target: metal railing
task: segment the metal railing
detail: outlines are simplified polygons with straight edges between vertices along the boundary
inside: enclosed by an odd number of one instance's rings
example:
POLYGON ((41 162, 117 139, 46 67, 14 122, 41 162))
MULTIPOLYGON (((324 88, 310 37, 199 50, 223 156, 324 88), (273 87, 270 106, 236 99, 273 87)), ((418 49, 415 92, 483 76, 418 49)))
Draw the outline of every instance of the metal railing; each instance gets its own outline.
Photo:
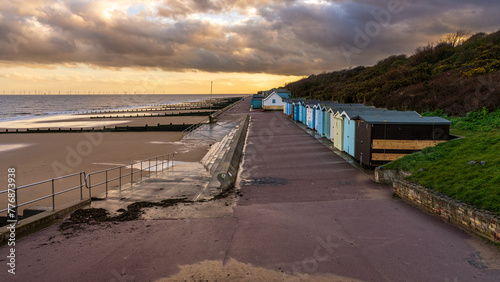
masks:
POLYGON ((217 117, 223 113, 230 109, 240 102, 242 101, 240 100, 237 101, 229 105, 224 108, 219 110, 212 114, 207 118, 203 119, 203 120, 196 124, 194 124, 182 131, 182 136, 185 136, 197 129, 203 125, 209 123, 211 120, 212 119, 217 117))
MULTIPOLYGON (((85 187, 85 171, 76 173, 51 179, 18 187, 14 189, 8 190, 0 191, 0 195, 11 192, 13 190, 15 194, 15 205, 13 205, 16 212, 16 221, 18 218, 18 208, 21 207, 50 198, 52 198, 52 210, 54 211, 56 207, 55 197, 58 195, 70 192, 75 190, 80 189, 80 200, 84 199, 83 198, 83 187, 85 187), (19 191, 28 188, 36 186, 40 186, 49 183, 50 183, 51 193, 48 195, 38 198, 19 204, 18 201, 19 195, 19 191), (58 181, 70 178, 74 178, 79 175, 79 185, 73 187, 62 191, 56 191, 56 185, 58 181)), ((2 213, 9 210, 9 208, 0 210, 0 213, 2 213)))
POLYGON ((203 125, 208 123, 209 122, 209 118, 204 118, 203 120, 196 124, 194 124, 190 126, 184 130, 182 132, 182 136, 185 136, 189 134, 190 133, 203 125))
POLYGON ((175 157, 174 153, 171 154, 168 154, 151 158, 121 166, 95 172, 87 174, 85 178, 85 184, 89 191, 89 198, 92 198, 92 188, 103 186, 105 187, 105 195, 108 196, 109 185, 113 182, 117 182, 119 189, 121 189, 123 184, 123 180, 130 180, 130 184, 140 180, 143 178, 144 171, 148 171, 147 176, 150 177, 152 173, 152 167, 156 175, 160 171, 165 171, 165 163, 167 169, 173 166, 175 157), (138 178, 133 179, 135 174, 141 174, 138 178), (138 164, 137 168, 134 167, 138 164))
MULTIPOLYGON (((0 214, 12 210, 16 210, 16 221, 19 217, 19 208, 24 206, 51 198, 52 200, 51 206, 54 212, 56 209, 56 196, 79 189, 79 199, 84 200, 84 186, 89 190, 89 199, 92 199, 92 189, 101 185, 105 186, 105 193, 108 194, 109 185, 116 181, 120 190, 123 183, 128 183, 129 179, 131 184, 140 180, 145 176, 150 177, 153 173, 156 174, 160 171, 171 168, 174 164, 175 158, 175 154, 171 153, 135 162, 130 164, 91 173, 80 172, 68 175, 50 179, 18 187, 13 189, 0 191, 0 195, 15 192, 15 203, 11 203, 7 208, 0 210, 0 214), (31 187, 36 187, 39 192, 42 189, 50 190, 51 192, 39 198, 28 200, 19 204, 19 200, 21 194, 24 198, 28 197, 22 192, 31 187), (71 188, 66 189, 60 187, 61 182, 69 180, 71 188), (92 184, 93 180, 98 182, 92 184), (114 177, 113 172, 117 172, 114 177)), ((32 195, 34 190, 30 189, 32 195)))

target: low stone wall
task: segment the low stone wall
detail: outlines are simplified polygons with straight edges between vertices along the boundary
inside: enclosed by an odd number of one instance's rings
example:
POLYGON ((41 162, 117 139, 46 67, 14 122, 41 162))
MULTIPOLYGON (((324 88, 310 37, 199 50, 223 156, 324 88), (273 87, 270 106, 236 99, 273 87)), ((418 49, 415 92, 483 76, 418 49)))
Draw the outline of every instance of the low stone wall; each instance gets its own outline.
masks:
POLYGON ((426 188, 417 184, 401 179, 393 179, 394 192, 405 201, 425 211, 438 216, 456 226, 474 233, 495 243, 500 243, 500 217, 489 212, 464 203, 435 191, 426 188))

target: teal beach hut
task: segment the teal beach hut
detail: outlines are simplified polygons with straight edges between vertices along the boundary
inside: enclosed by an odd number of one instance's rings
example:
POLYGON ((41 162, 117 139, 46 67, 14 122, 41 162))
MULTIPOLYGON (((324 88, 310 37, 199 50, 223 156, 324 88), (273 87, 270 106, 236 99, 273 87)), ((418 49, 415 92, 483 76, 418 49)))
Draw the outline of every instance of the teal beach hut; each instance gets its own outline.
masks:
POLYGON ((254 96, 253 94, 251 101, 251 105, 252 109, 262 109, 262 103, 263 97, 261 95, 255 94, 254 96))

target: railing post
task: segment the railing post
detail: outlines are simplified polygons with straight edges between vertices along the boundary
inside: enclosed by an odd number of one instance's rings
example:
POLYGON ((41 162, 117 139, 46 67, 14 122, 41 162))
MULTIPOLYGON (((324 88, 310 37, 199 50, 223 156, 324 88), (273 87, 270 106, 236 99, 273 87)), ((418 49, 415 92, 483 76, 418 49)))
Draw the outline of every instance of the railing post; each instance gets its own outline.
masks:
POLYGON ((52 179, 52 201, 53 211, 55 211, 55 194, 54 183, 54 179, 52 179))
POLYGON ((105 171, 106 179, 106 193, 105 194, 107 198, 108 192, 108 170, 105 171))
POLYGON ((89 199, 92 199, 91 194, 92 185, 91 184, 91 175, 89 175, 88 180, 88 184, 87 188, 89 189, 89 199))
POLYGON ((172 153, 172 169, 174 164, 175 158, 175 153, 172 153))
POLYGON ((133 164, 131 164, 131 169, 130 167, 131 173, 131 187, 133 183, 133 164))
POLYGON ((83 185, 82 178, 82 174, 85 174, 82 172, 80 172, 80 197, 81 195, 80 200, 83 200, 83 185))
POLYGON ((170 167, 170 155, 171 154, 167 155, 167 168, 169 171, 170 167))
POLYGON ((18 216, 19 212, 18 207, 18 188, 16 184, 14 189, 15 195, 15 218, 17 223, 19 220, 18 216))
POLYGON ((157 177, 158 173, 158 157, 155 157, 155 165, 156 163, 155 168, 155 174, 157 177))
POLYGON ((140 173, 140 178, 142 181, 143 175, 143 162, 141 159, 140 164, 141 162, 140 173))
POLYGON ((151 159, 148 159, 148 169, 149 171, 148 176, 150 179, 151 173, 151 159))
POLYGON ((122 182, 121 177, 122 179, 121 168, 123 167, 119 167, 119 184, 120 192, 122 187, 122 182))

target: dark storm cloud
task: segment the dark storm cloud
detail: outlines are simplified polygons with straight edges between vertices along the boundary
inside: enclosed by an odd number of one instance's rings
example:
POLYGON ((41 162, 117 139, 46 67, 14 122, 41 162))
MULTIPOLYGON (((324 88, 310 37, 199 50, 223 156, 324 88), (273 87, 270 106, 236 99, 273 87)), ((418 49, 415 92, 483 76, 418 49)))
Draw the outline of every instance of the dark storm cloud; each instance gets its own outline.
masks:
POLYGON ((42 2, 31 0, 22 2, 15 1, 0 7, 0 60, 14 65, 25 64, 48 64, 81 63, 104 67, 156 67, 172 71, 182 71, 194 69, 212 72, 241 72, 301 75, 359 65, 368 65, 392 54, 411 53, 416 47, 440 40, 444 34, 461 29, 490 32, 498 30, 500 23, 498 16, 500 9, 498 1, 433 0, 341 1, 315 1, 239 0, 235 1, 197 0, 184 1, 176 0, 167 0, 135 16, 127 14, 127 9, 106 9, 110 3, 122 4, 128 0, 104 2, 74 1, 50 1, 42 2), (208 16, 209 20, 199 18, 200 13, 208 16), (224 24, 225 17, 235 21, 224 24))

